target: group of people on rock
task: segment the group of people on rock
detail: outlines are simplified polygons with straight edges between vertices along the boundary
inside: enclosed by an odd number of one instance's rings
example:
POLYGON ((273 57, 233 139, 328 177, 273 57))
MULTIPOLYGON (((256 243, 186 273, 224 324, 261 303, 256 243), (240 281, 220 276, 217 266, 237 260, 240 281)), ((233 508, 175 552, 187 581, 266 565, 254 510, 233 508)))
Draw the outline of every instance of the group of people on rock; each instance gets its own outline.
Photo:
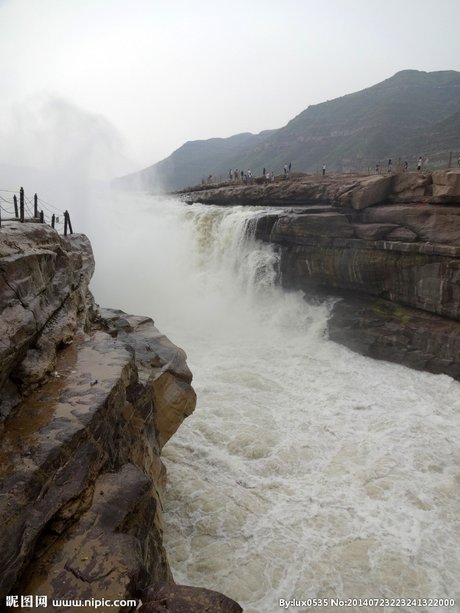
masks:
POLYGON ((229 181, 232 183, 237 183, 252 184, 254 179, 252 171, 249 168, 246 172, 242 170, 236 169, 230 169, 229 174, 229 181))
MULTIPOLYGON (((407 160, 403 162, 399 161, 398 164, 398 170, 404 172, 408 172, 409 164, 407 160)), ((418 172, 422 171, 423 163, 423 157, 419 156, 416 167, 418 172)), ((387 166, 387 172, 389 173, 393 172, 393 163, 391 158, 389 158, 387 166)), ((379 174, 381 171, 380 163, 376 163, 375 170, 376 174, 379 174)), ((460 156, 458 160, 460 161, 460 156)), ((459 164, 460 167, 460 162, 459 164)))
MULTIPOLYGON (((236 169, 229 169, 229 183, 235 183, 252 184, 254 181, 254 176, 251 170, 249 168, 246 172, 242 170, 236 169)), ((268 171, 264 166, 262 173, 262 177, 265 183, 275 182, 275 175, 274 171, 268 171)), ((289 164, 284 164, 284 178, 287 179, 291 171, 292 165, 291 161, 289 164)))
MULTIPOLYGON (((233 183, 253 184, 254 180, 254 176, 251 170, 245 171, 237 169, 230 169, 229 174, 229 181, 233 183)), ((265 183, 275 182, 275 175, 273 171, 268 171, 264 166, 262 173, 262 177, 265 183)), ((409 163, 406 159, 403 163, 400 159, 397 165, 397 172, 408 172, 409 168, 409 163)), ((285 180, 289 179, 292 167, 292 161, 283 165, 283 175, 285 180)), ((424 160, 421 156, 419 156, 416 163, 416 168, 417 172, 421 172, 423 168, 424 160)), ((393 160, 390 158, 387 165, 387 173, 393 173, 393 160)), ((382 172, 381 165, 378 161, 375 166, 375 173, 379 174, 382 172)), ((322 164, 322 176, 326 176, 326 164, 322 164)), ((460 156, 458 156, 457 165, 460 169, 460 156)))

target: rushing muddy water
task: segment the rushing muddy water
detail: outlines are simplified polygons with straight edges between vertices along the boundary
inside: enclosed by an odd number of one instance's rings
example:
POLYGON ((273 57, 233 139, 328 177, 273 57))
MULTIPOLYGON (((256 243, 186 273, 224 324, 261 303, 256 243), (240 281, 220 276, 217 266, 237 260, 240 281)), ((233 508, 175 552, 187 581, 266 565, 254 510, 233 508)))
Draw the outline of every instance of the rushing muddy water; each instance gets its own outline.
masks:
MULTIPOLYGON (((287 293, 274 285, 277 256, 270 248, 245 237, 245 222, 257 212, 248 208, 190 206, 159 198, 118 196, 110 204, 113 215, 110 232, 90 234, 96 252, 97 270, 93 286, 98 303, 152 316, 158 327, 187 352, 198 397, 197 409, 165 447, 163 456, 169 473, 165 513, 165 543, 176 581, 220 590, 241 603, 246 613, 280 612, 279 599, 344 598, 456 598, 460 604, 460 385, 446 376, 437 376, 365 358, 329 341, 325 332, 329 305, 312 305, 299 293, 287 293)), ((348 608, 343 610, 454 611, 446 607, 432 609, 422 606, 348 608)), ((341 608, 292 607, 290 611, 337 610, 341 608)))

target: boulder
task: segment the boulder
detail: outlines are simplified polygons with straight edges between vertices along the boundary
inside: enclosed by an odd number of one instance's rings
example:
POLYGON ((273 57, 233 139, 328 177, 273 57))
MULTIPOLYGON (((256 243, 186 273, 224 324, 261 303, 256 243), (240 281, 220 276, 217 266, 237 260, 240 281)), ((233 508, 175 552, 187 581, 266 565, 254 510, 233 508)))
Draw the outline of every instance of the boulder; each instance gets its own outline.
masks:
POLYGON ((398 203, 418 203, 432 199, 433 188, 432 183, 432 177, 431 173, 400 173, 395 175, 391 194, 387 201, 398 203))
POLYGON ((373 206, 387 200, 391 193, 394 178, 392 175, 383 177, 383 176, 378 175, 364 178, 360 181, 359 186, 354 189, 351 198, 351 204, 354 209, 359 210, 373 206))
POLYGON ((185 352, 176 346, 164 335, 159 332, 150 318, 133 316, 117 310, 101 309, 100 313, 104 328, 113 336, 133 347, 135 351, 140 381, 148 387, 154 404, 154 420, 159 443, 161 448, 177 430, 183 420, 193 412, 196 404, 196 395, 191 385, 192 375, 187 365, 185 352))
POLYGON ((453 170, 437 171, 433 172, 433 197, 442 202, 444 200, 449 202, 453 199, 460 199, 460 169, 458 170, 453 170))

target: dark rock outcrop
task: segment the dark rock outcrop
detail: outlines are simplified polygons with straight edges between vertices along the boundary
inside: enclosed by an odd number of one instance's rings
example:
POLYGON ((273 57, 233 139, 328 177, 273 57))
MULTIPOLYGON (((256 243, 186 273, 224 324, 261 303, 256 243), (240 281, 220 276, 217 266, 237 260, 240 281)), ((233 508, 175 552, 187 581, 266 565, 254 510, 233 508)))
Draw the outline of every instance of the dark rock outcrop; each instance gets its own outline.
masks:
MULTIPOLYGON (((181 588, 174 583, 162 543, 162 501, 165 483, 165 470, 160 457, 161 448, 194 409, 196 401, 185 354, 156 329, 151 319, 96 307, 87 287, 95 264, 88 239, 78 234, 64 239, 45 225, 10 223, 0 230, 1 379, 2 429, 0 436, 0 602, 8 594, 46 595, 49 599, 130 599, 137 603, 141 594, 154 586, 173 593, 181 588)), ((209 592, 195 587, 186 596, 196 611, 209 592)), ((222 596, 222 611, 240 611, 236 604, 222 596)), ((166 603, 161 611, 179 610, 166 603)), ((55 605, 53 611, 70 610, 65 606, 55 605)), ((120 606, 117 610, 134 610, 120 606)))
POLYGON ((329 338, 347 346, 357 352, 370 357, 400 363, 413 368, 438 374, 442 372, 460 381, 460 323, 450 321, 422 311, 407 308, 389 301, 374 298, 367 296, 347 293, 344 298, 335 304, 328 325, 329 338))

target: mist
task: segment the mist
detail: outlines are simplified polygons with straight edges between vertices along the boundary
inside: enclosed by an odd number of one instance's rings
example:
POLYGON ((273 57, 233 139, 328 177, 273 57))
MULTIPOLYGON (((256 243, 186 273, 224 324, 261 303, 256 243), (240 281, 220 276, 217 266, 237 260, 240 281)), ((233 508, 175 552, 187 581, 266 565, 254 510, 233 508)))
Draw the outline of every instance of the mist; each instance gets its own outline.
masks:
POLYGON ((4 116, 0 134, 0 189, 16 191, 22 186, 29 197, 36 193, 44 200, 61 210, 69 209, 76 231, 89 230, 91 213, 99 198, 107 196, 111 180, 128 167, 134 168, 125 155, 125 140, 117 129, 103 115, 91 113, 62 98, 41 94, 14 105, 9 115, 4 116))

